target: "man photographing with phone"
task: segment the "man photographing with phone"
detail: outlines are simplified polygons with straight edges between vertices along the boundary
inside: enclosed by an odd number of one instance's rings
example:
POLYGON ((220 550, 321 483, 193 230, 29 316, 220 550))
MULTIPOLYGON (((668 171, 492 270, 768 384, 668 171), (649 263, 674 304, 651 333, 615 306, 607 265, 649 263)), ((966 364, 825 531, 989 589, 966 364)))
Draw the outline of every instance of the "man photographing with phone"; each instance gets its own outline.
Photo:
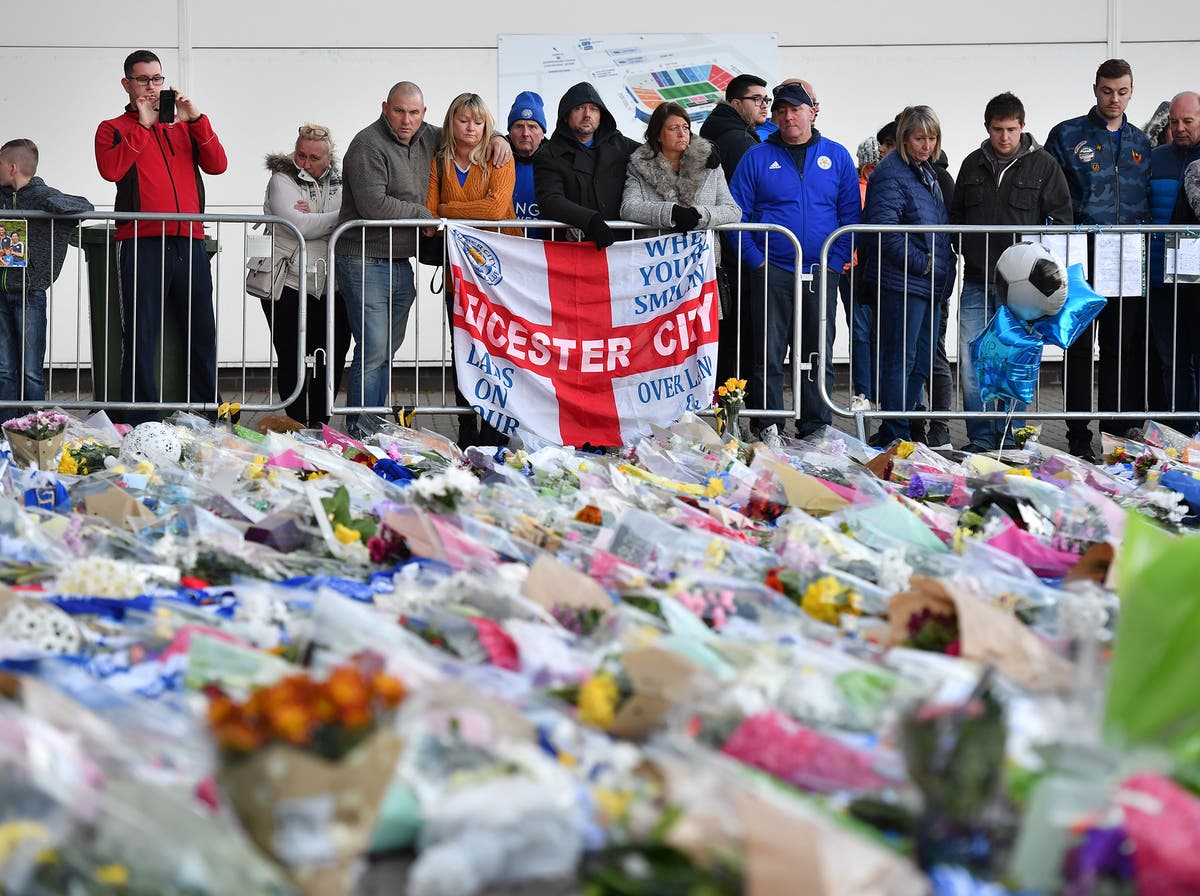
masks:
MULTIPOLYGON (((161 402, 157 362, 164 310, 176 318, 185 337, 190 401, 219 403, 216 379, 216 335, 212 297, 212 278, 201 221, 122 221, 116 229, 123 335, 121 401, 161 402)), ((114 212, 203 213, 206 204, 201 172, 214 175, 225 172, 228 160, 207 116, 200 112, 191 97, 166 89, 159 58, 149 50, 137 50, 126 58, 121 83, 130 100, 122 115, 99 124, 95 140, 95 155, 100 176, 117 184, 114 212)), ((126 411, 122 416, 130 424, 155 419, 154 411, 126 411)))

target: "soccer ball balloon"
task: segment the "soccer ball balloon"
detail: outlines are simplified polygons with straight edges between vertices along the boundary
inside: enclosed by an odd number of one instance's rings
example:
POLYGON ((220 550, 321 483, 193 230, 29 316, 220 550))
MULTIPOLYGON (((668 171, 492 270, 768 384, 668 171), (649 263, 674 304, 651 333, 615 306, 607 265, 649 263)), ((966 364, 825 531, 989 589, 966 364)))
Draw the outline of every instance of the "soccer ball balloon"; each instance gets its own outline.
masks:
POLYGON ((995 270, 995 288, 1000 298, 1019 319, 1029 321, 1055 314, 1061 309, 1067 297, 1067 273, 1061 261, 1042 243, 1020 242, 1006 249, 998 259, 995 270))
POLYGON ((155 421, 140 424, 127 434, 122 446, 122 453, 148 460, 157 465, 178 463, 182 453, 182 445, 176 432, 168 425, 155 421))

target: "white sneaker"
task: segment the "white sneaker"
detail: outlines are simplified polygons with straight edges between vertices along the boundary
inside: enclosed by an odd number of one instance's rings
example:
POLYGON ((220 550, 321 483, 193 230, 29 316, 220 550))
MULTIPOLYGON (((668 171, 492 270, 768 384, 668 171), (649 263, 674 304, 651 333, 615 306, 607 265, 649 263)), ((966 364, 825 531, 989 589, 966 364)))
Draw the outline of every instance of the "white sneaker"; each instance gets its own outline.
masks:
POLYGON ((873 404, 864 394, 860 393, 854 396, 850 403, 849 409, 852 413, 863 412, 868 412, 874 409, 873 404))
POLYGON ((773 451, 778 451, 782 450, 784 446, 783 441, 779 433, 777 425, 773 424, 762 429, 758 434, 758 439, 773 451))

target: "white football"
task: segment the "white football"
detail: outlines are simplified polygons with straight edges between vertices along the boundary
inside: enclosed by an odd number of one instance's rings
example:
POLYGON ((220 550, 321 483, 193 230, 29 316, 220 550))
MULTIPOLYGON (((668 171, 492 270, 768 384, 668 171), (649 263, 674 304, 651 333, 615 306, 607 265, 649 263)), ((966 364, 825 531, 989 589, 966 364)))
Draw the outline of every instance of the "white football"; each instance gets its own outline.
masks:
POLYGON ((1015 315, 1026 322, 1057 313, 1066 301, 1068 280, 1065 266, 1049 248, 1040 243, 1020 242, 1006 249, 998 259, 995 270, 995 288, 1001 300, 1008 305, 1015 315))
POLYGON ((123 453, 146 459, 157 465, 178 463, 182 454, 182 446, 179 437, 172 427, 160 422, 151 421, 140 424, 127 434, 122 446, 123 453))

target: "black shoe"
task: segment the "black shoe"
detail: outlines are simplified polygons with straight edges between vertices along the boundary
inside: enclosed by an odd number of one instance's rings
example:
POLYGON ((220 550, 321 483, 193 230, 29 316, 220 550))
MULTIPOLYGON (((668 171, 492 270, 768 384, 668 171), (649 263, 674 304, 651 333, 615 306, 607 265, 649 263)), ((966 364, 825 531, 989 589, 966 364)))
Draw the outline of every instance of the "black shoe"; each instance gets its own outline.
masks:
POLYGON ((1068 446, 1069 453, 1080 459, 1093 464, 1097 462, 1097 457, 1092 448, 1090 435, 1086 440, 1079 438, 1075 438, 1069 439, 1068 446))
POLYGON ((988 453, 994 449, 972 442, 964 446, 961 451, 965 453, 977 454, 988 453))
POLYGON ((934 422, 929 427, 925 443, 931 448, 938 450, 944 450, 951 449, 952 445, 950 435, 948 428, 945 424, 934 422))
POLYGON ((878 430, 875 434, 869 437, 867 443, 871 447, 881 449, 886 447, 891 444, 894 440, 890 435, 885 434, 882 430, 878 430))

